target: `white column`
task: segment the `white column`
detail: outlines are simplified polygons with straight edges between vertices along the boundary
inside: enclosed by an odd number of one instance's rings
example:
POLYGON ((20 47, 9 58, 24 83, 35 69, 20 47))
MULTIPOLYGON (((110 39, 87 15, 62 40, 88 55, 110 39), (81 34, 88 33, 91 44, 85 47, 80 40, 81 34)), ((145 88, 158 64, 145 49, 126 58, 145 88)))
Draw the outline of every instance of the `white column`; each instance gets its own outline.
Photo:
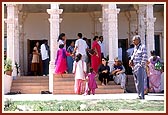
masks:
POLYGON ((138 30, 137 25, 137 21, 136 12, 134 11, 130 11, 130 21, 129 19, 130 23, 129 21, 130 27, 130 34, 129 38, 130 38, 128 43, 131 44, 132 43, 132 39, 134 35, 135 35, 137 30, 138 30))
POLYGON ((106 10, 104 10, 108 8, 108 4, 102 4, 102 32, 104 40, 105 48, 105 58, 109 53, 109 44, 108 31, 108 14, 106 10))
POLYGON ((7 4, 7 19, 5 21, 7 24, 7 58, 10 58, 12 61, 13 69, 12 76, 16 76, 17 72, 16 74, 15 62, 17 62, 19 65, 19 30, 18 15, 18 6, 15 4, 7 4))
POLYGON ((108 31, 109 47, 109 62, 110 66, 114 61, 114 58, 117 57, 118 57, 118 16, 117 16, 120 10, 121 9, 117 9, 116 6, 116 4, 109 4, 108 7, 107 11, 108 13, 108 31))
POLYGON ((146 5, 141 4, 137 6, 139 6, 137 13, 138 11, 138 34, 140 35, 141 39, 141 43, 144 44, 145 44, 145 28, 146 30, 145 23, 145 16, 144 18, 145 15, 146 5))
POLYGON ((59 16, 60 18, 59 14, 61 14, 63 10, 61 9, 59 9, 59 4, 51 4, 51 9, 47 9, 48 14, 50 14, 49 23, 50 21, 50 57, 49 72, 49 91, 52 92, 53 92, 53 78, 55 67, 55 63, 56 53, 58 49, 56 48, 58 48, 57 43, 57 39, 59 35, 59 30, 60 26, 59 24, 60 20, 59 16))
POLYGON ((146 11, 146 22, 147 26, 146 39, 147 52, 148 56, 150 56, 150 52, 151 50, 155 50, 155 46, 153 45, 155 45, 154 38, 154 23, 156 19, 156 18, 153 17, 153 4, 147 4, 146 11))

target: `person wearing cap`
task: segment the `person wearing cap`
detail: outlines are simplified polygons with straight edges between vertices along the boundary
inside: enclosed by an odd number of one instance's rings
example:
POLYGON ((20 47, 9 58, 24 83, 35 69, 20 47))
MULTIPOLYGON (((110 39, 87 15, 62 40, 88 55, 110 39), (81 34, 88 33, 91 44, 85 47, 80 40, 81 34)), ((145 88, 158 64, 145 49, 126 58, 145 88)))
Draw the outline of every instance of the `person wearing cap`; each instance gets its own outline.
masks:
POLYGON ((132 67, 134 79, 137 93, 138 93, 138 99, 143 99, 145 98, 144 93, 144 85, 145 87, 144 83, 145 83, 144 81, 147 77, 146 69, 147 61, 148 60, 146 47, 145 45, 141 43, 141 40, 139 35, 135 35, 132 40, 134 45, 134 51, 132 55, 130 60, 129 61, 129 66, 132 67))
POLYGON ((119 85, 120 84, 122 89, 125 89, 126 79, 125 68, 122 64, 122 61, 118 59, 118 58, 117 56, 114 60, 114 63, 111 68, 111 73, 113 76, 114 82, 119 85))

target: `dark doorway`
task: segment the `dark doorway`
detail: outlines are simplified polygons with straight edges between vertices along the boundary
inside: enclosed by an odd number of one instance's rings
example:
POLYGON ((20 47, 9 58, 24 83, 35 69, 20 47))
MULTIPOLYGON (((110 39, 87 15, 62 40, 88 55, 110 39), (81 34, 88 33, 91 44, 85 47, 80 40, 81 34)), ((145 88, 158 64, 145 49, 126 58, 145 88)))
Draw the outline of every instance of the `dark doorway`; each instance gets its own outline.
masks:
POLYGON ((128 60, 126 51, 128 48, 128 39, 119 39, 118 41, 118 45, 119 43, 122 49, 122 58, 123 66, 125 67, 126 71, 127 74, 128 66, 128 60))
MULTIPOLYGON (((28 49, 28 71, 27 75, 30 76, 32 76, 33 75, 31 71, 31 67, 32 55, 33 49, 37 41, 38 43, 39 41, 39 48, 43 42, 43 40, 29 40, 27 41, 28 45, 27 43, 28 49)), ((43 75, 42 74, 42 61, 40 56, 39 72, 38 73, 39 76, 43 75)))
POLYGON ((156 55, 159 56, 160 56, 160 36, 158 35, 154 35, 155 47, 156 55))

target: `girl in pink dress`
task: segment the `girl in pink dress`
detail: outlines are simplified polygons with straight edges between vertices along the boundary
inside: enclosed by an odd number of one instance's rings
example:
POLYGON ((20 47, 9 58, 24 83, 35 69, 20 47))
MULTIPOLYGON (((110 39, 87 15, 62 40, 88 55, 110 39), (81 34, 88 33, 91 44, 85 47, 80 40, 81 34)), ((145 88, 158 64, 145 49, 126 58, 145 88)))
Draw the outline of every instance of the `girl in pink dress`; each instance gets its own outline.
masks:
POLYGON ((95 89, 98 88, 95 78, 96 76, 96 74, 93 70, 93 68, 88 69, 90 70, 90 74, 89 72, 87 78, 86 76, 86 80, 85 93, 83 95, 91 94, 90 93, 91 91, 94 96, 95 92, 95 89))
POLYGON ((66 51, 63 47, 64 47, 64 44, 60 44, 59 46, 59 50, 57 52, 57 56, 55 62, 56 67, 55 68, 55 72, 56 74, 60 74, 67 73, 67 58, 66 60, 67 56, 69 56, 71 55, 67 52, 66 51))
POLYGON ((94 40, 92 44, 92 49, 96 52, 93 54, 91 54, 91 66, 95 72, 98 72, 98 68, 101 63, 101 48, 99 44, 98 43, 99 39, 98 36, 95 36, 93 40, 94 40))

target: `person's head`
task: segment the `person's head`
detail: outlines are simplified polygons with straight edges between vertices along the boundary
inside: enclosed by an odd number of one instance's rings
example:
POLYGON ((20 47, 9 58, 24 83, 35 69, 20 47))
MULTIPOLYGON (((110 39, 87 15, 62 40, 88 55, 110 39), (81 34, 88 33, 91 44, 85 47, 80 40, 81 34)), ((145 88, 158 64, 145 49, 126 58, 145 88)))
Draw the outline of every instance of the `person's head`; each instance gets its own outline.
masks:
POLYGON ((76 59, 75 59, 77 63, 80 59, 81 61, 82 55, 80 53, 76 55, 76 59))
POLYGON ((102 63, 103 65, 107 65, 107 59, 106 58, 102 58, 102 63))
POLYGON ((73 40, 70 45, 73 46, 75 46, 75 42, 73 40))
POLYGON ((130 44, 130 48, 134 48, 134 44, 130 44))
POLYGON ((94 36, 93 41, 98 41, 99 39, 99 37, 98 36, 94 36))
POLYGON ((151 52, 150 50, 151 56, 157 55, 156 54, 155 50, 151 50, 151 52))
POLYGON ((103 40, 103 36, 99 36, 99 39, 102 43, 103 40))
POLYGON ((120 65, 121 61, 121 59, 120 61, 118 57, 117 57, 115 58, 114 59, 114 64, 116 65, 120 65))
POLYGON ((39 46, 39 42, 36 42, 36 46, 38 47, 39 46))
POLYGON ((91 73, 93 72, 93 68, 91 66, 89 69, 90 74, 91 73))
POLYGON ((135 35, 132 40, 134 45, 136 45, 137 46, 140 42, 141 44, 141 40, 139 35, 135 35))
POLYGON ((46 44, 47 44, 48 41, 45 39, 43 39, 43 43, 46 44))
POLYGON ((59 36, 57 41, 61 40, 65 40, 66 36, 65 37, 65 33, 61 33, 59 36))
POLYGON ((64 48, 64 44, 60 44, 59 47, 60 49, 64 48))
POLYGON ((82 33, 79 33, 77 34, 78 38, 82 38, 82 33))

